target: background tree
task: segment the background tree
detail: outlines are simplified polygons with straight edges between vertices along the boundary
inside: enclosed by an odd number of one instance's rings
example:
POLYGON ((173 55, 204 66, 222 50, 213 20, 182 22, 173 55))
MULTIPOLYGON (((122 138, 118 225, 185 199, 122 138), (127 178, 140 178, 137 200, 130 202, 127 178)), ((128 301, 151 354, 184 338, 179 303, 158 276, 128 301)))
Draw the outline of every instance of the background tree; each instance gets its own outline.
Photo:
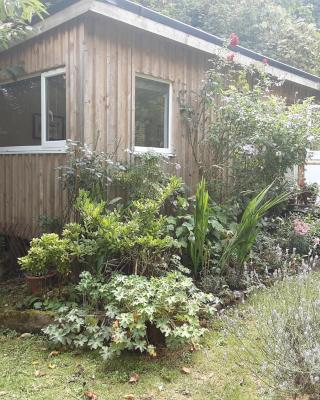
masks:
POLYGON ((33 17, 36 16, 41 17, 45 12, 46 7, 41 1, 37 0, 0 0, 0 49, 7 47, 9 42, 18 39, 26 34, 27 31, 32 29, 30 25, 33 17))
POLYGON ((242 46, 247 47, 270 57, 316 74, 320 74, 320 34, 318 30, 320 26, 320 2, 316 0, 186 0, 138 0, 141 4, 149 7, 219 36, 223 38, 228 38, 231 32, 236 32, 240 37, 242 46))

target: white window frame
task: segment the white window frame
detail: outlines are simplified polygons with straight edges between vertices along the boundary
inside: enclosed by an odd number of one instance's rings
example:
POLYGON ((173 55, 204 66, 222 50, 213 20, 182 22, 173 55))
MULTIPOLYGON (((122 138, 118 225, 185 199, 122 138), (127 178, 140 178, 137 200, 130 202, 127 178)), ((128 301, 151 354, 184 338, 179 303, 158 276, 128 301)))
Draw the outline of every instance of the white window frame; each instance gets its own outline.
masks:
MULTIPOLYGON (((134 131, 133 140, 133 147, 134 153, 146 153, 151 152, 163 154, 168 155, 175 155, 172 146, 172 109, 173 101, 172 103, 173 93, 172 82, 167 80, 156 78, 152 76, 138 73, 136 73, 133 81, 134 87, 134 95, 136 91, 136 78, 142 78, 148 80, 162 83, 167 84, 169 88, 168 101, 168 112, 167 116, 168 120, 168 142, 167 147, 161 148, 157 147, 135 146, 135 111, 136 103, 133 110, 134 118, 134 122, 133 127, 134 131)), ((134 97, 134 103, 135 101, 135 96, 134 97)))
MULTIPOLYGON (((28 79, 34 77, 40 76, 41 80, 41 145, 25 146, 20 146, 0 147, 0 154, 20 154, 55 153, 62 153, 66 152, 67 148, 66 144, 66 140, 52 141, 47 141, 47 112, 46 114, 47 106, 47 91, 46 78, 54 76, 62 75, 66 73, 65 67, 62 67, 39 74, 35 74, 31 76, 27 76, 20 79, 20 81, 28 79)), ((3 84, 10 83, 11 82, 7 82, 3 84)))

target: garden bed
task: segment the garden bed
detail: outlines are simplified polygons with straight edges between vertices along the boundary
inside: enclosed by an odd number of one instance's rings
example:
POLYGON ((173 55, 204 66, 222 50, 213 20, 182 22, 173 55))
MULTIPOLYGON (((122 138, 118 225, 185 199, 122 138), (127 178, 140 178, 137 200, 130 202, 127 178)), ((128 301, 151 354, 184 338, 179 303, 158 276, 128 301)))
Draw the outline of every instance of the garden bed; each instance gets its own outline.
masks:
POLYGON ((30 293, 25 283, 25 279, 16 278, 18 279, 11 279, 0 283, 0 312, 12 310, 16 310, 21 309, 21 307, 24 303, 26 299, 30 294, 30 293))
POLYGON ((17 278, 5 281, 0 284, 0 329, 8 329, 23 333, 27 332, 38 333, 47 326, 52 323, 56 314, 55 311, 61 306, 67 303, 63 296, 64 288, 59 288, 36 295, 32 294, 24 279, 17 278))

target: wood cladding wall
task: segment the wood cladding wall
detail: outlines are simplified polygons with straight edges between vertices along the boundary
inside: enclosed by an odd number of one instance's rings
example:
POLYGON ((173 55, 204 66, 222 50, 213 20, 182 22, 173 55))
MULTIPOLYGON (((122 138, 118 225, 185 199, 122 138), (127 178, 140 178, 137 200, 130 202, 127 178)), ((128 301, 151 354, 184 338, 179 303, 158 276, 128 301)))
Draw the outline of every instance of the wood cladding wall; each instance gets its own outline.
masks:
MULTIPOLYGON (((64 163, 65 155, 61 154, 10 154, 0 155, 0 231, 27 238, 39 233, 39 216, 46 214, 58 217, 62 215, 64 209, 63 200, 63 194, 60 188, 55 168, 64 163)), ((0 68, 23 65, 26 75, 34 74, 62 66, 66 68, 66 97, 67 117, 66 126, 68 138, 79 139, 83 128, 83 109, 82 60, 80 55, 84 40, 84 26, 83 22, 76 20, 49 32, 44 34, 36 39, 29 41, 0 54, 0 68)))
MULTIPOLYGON (((182 165, 180 174, 190 187, 194 187, 198 179, 198 170, 193 158, 179 110, 178 97, 181 90, 197 91, 208 68, 211 55, 106 18, 90 14, 74 20, 5 52, 0 54, 0 68, 23 63, 26 74, 32 74, 62 66, 66 67, 67 103, 67 118, 66 125, 68 138, 82 141, 108 153, 116 152, 119 159, 130 159, 126 149, 132 149, 134 138, 134 117, 135 75, 140 74, 172 82, 172 145, 176 155, 172 160, 182 165)), ((64 198, 58 183, 56 167, 64 162, 66 156, 58 154, 0 155, 0 232, 11 230, 22 236, 29 237, 38 233, 38 217, 43 214, 61 216, 64 208, 64 198)), ((289 97, 291 102, 297 96, 296 92, 301 90, 300 98, 316 94, 311 90, 286 83, 278 92, 289 97)))
POLYGON ((172 86, 172 146, 175 154, 174 161, 182 165, 182 177, 189 185, 193 186, 197 180, 197 172, 194 165, 191 150, 188 145, 179 109, 178 98, 180 92, 187 89, 197 91, 208 67, 209 54, 204 53, 128 26, 122 23, 110 21, 106 24, 106 19, 98 16, 92 16, 87 20, 86 29, 86 35, 84 97, 85 104, 84 131, 86 143, 96 143, 98 148, 113 153, 116 149, 120 160, 127 157, 125 150, 133 148, 134 140, 134 114, 135 80, 136 73, 171 82, 172 86))
POLYGON ((64 194, 62 193, 58 179, 60 173, 55 169, 64 162, 65 155, 47 154, 32 154, 26 155, 22 154, 16 155, 0 155, 0 232, 15 235, 24 238, 31 238, 39 233, 39 216, 46 215, 61 217, 64 209, 64 194))

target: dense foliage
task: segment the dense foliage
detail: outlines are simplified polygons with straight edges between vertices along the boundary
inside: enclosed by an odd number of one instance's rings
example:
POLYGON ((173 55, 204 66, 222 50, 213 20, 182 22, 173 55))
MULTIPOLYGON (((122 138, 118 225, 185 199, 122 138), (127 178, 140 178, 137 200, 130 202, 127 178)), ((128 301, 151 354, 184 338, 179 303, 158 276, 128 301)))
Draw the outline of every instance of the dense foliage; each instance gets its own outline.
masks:
POLYGON ((148 0, 138 0, 141 4, 147 6, 199 28, 203 29, 221 37, 227 39, 232 32, 236 32, 240 37, 241 45, 273 58, 317 74, 320 70, 320 46, 319 33, 317 29, 320 25, 320 7, 317 0, 202 0, 164 0, 160 1, 148 0))
POLYGON ((105 202, 95 202, 90 199, 87 192, 81 192, 77 200, 77 207, 80 217, 79 223, 72 223, 65 226, 62 236, 70 241, 70 252, 86 268, 96 272, 110 263, 120 268, 125 268, 133 272, 142 274, 155 273, 149 270, 166 261, 170 258, 171 248, 176 245, 174 239, 167 234, 165 226, 166 218, 159 213, 167 199, 182 183, 173 176, 167 186, 162 190, 157 199, 143 199, 133 201, 129 208, 109 211, 105 208, 105 202))
MULTIPOLYGON (((260 302, 249 310, 250 328, 240 323, 234 332, 239 344, 242 364, 255 374, 265 384, 269 385, 271 394, 277 397, 282 396, 295 398, 308 395, 308 399, 318 399, 320 395, 320 378, 319 363, 320 351, 319 347, 320 339, 320 318, 319 307, 320 303, 319 290, 319 274, 309 274, 304 273, 276 285, 269 291, 265 293, 260 302)), ((233 321, 231 327, 235 326, 233 321)))
POLYGON ((67 140, 67 164, 58 167, 60 183, 68 198, 68 207, 65 213, 64 219, 68 221, 74 211, 74 206, 81 190, 86 191, 93 200, 98 201, 106 201, 110 206, 114 205, 127 203, 136 199, 147 198, 156 198, 160 196, 162 188, 169 183, 169 174, 165 172, 165 166, 171 167, 170 163, 164 156, 154 153, 148 153, 144 155, 135 154, 132 162, 120 162, 115 160, 115 154, 110 154, 92 149, 87 145, 82 145, 78 142, 67 140), (121 197, 115 195, 117 192, 121 197))
POLYGON ((26 256, 19 258, 19 262, 22 268, 28 275, 41 276, 53 271, 57 271, 62 274, 68 273, 70 269, 69 265, 70 261, 67 249, 68 245, 68 241, 64 239, 60 239, 58 235, 54 233, 49 234, 45 234, 40 238, 34 238, 31 242, 30 250, 26 256))
POLYGON ((239 71, 234 62, 227 62, 217 59, 208 72, 201 93, 191 93, 187 91, 181 94, 180 99, 181 110, 187 129, 189 143, 193 151, 194 158, 201 172, 208 180, 209 192, 214 199, 220 202, 233 197, 247 201, 246 198, 251 197, 276 180, 279 187, 287 185, 286 173, 297 165, 304 164, 307 158, 307 149, 318 144, 320 139, 320 114, 311 98, 288 106, 286 98, 271 94, 279 84, 262 75, 259 79, 255 70, 239 71))
POLYGON ((169 347, 176 347, 191 343, 195 345, 206 330, 200 324, 200 316, 214 311, 208 307, 209 302, 215 301, 212 296, 206 295, 197 289, 190 278, 184 276, 178 272, 171 273, 161 278, 154 277, 150 279, 136 275, 127 276, 115 274, 109 283, 101 283, 87 272, 82 274, 78 289, 91 306, 102 307, 105 311, 102 324, 95 318, 89 316, 85 311, 72 310, 57 319, 56 323, 50 326, 44 330, 53 342, 81 348, 99 349, 104 360, 120 354, 124 350, 137 350, 141 352, 146 352, 152 356, 156 356, 156 346, 159 339, 169 347), (156 330, 157 336, 151 333, 156 330))
POLYGON ((28 30, 31 30, 30 24, 33 16, 43 17, 46 7, 38 0, 16 0, 12 1, 4 0, 0 0, 0 49, 7 46, 10 41, 18 39, 24 36, 28 30))

